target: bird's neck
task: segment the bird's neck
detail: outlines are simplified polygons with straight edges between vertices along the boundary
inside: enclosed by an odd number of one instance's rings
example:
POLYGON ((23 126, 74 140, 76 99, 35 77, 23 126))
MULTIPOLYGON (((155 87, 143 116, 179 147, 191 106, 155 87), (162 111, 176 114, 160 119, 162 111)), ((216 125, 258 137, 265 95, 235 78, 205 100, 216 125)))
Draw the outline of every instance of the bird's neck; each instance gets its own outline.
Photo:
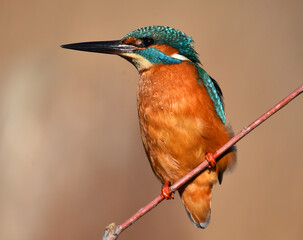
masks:
POLYGON ((138 101, 143 103, 152 105, 155 109, 156 108, 162 109, 169 106, 172 102, 180 101, 191 92, 196 91, 199 87, 198 83, 195 79, 198 77, 197 72, 192 64, 187 62, 183 62, 179 64, 172 64, 168 65, 164 64, 153 65, 152 67, 147 70, 141 72, 138 87, 138 101))

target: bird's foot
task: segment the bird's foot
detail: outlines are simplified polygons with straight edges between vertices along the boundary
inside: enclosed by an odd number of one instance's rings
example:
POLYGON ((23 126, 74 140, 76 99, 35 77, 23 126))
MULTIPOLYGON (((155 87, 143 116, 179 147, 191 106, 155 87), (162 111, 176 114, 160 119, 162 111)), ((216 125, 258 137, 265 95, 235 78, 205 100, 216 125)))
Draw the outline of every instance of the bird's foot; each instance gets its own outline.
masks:
POLYGON ((215 167, 216 163, 216 161, 213 155, 213 153, 207 153, 205 157, 205 158, 208 162, 209 164, 209 168, 211 168, 215 167))
POLYGON ((174 199, 174 195, 170 188, 170 182, 167 180, 165 180, 164 185, 162 187, 161 191, 163 196, 166 200, 173 199, 174 199))

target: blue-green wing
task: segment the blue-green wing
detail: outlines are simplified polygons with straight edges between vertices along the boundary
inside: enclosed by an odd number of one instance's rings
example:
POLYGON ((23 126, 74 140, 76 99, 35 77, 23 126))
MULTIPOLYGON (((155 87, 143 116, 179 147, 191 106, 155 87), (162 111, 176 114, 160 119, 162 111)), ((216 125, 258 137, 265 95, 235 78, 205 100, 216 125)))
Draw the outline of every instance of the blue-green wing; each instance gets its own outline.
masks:
POLYGON ((215 109, 218 115, 223 123, 226 124, 225 113, 224 111, 223 96, 222 92, 217 82, 207 74, 205 70, 201 68, 198 64, 195 64, 198 70, 198 72, 200 79, 198 79, 198 81, 203 83, 207 90, 214 104, 215 109))

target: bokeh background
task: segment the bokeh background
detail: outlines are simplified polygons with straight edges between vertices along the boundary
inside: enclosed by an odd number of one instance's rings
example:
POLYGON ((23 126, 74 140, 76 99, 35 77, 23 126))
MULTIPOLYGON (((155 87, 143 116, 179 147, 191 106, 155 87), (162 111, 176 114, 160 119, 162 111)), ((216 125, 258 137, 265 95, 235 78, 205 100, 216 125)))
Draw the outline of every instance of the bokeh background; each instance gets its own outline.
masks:
MULTIPOLYGON (((113 222, 120 223, 160 193, 161 186, 151 171, 140 139, 136 108, 136 87, 138 76, 137 70, 126 61, 116 56, 71 51, 59 48, 61 44, 83 41, 119 39, 129 32, 137 28, 150 25, 167 25, 181 30, 194 38, 196 49, 206 70, 219 82, 224 93, 227 117, 235 132, 240 130, 303 82, 303 4, 302 0, 210 1, 204 0, 190 1, 117 1, 91 0, 85 1, 47 0, 0 0, 0 25, 1 29, 0 60, 0 240, 101 239, 105 225, 113 222)), ((121 235, 121 239, 303 239, 303 193, 301 173, 303 169, 302 149, 303 145, 303 95, 299 97, 284 109, 237 144, 238 148, 238 164, 232 173, 226 175, 221 186, 216 185, 213 196, 211 225, 205 230, 196 229, 190 222, 178 196, 172 201, 164 202, 121 235)))

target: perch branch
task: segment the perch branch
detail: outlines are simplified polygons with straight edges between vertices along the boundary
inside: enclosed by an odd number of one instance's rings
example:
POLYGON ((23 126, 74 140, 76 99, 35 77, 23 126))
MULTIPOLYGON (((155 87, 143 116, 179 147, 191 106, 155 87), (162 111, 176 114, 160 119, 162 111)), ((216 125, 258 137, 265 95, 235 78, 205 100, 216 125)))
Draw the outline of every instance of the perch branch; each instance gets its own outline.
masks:
MULTIPOLYGON (((286 97, 262 115, 249 125, 245 127, 237 134, 213 154, 211 153, 207 154, 206 158, 203 162, 190 172, 184 176, 178 181, 170 187, 171 191, 174 192, 184 184, 210 166, 213 166, 216 162, 215 160, 236 143, 250 132, 283 107, 300 94, 302 93, 303 89, 303 84, 296 89, 286 97)), ((112 223, 106 227, 103 237, 103 240, 113 240, 117 239, 120 233, 130 226, 140 218, 148 212, 155 208, 158 204, 164 200, 164 196, 161 194, 153 200, 120 225, 116 225, 112 223)))

